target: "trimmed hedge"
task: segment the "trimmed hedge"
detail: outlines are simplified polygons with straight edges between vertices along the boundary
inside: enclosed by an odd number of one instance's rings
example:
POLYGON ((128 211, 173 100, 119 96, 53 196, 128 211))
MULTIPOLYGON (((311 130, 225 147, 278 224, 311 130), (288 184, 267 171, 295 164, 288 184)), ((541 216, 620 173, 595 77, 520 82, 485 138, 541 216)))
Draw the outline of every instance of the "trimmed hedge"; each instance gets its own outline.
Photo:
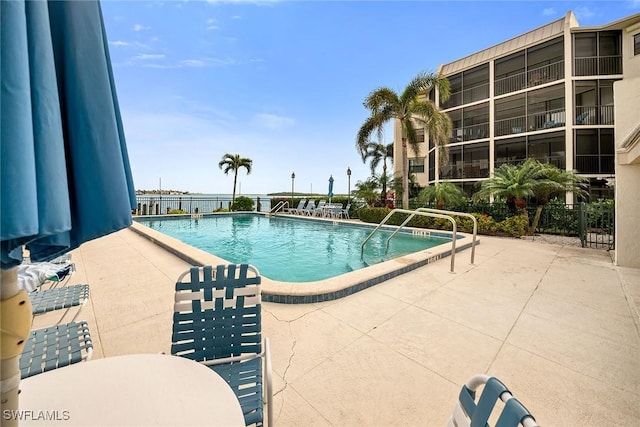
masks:
MULTIPOLYGON (((491 217, 485 214, 472 213, 478 222, 478 234, 497 235, 504 235, 516 237, 522 236, 526 234, 528 227, 528 219, 522 215, 511 216, 500 222, 494 221, 491 217)), ((452 230, 452 224, 448 219, 442 218, 429 217, 421 215, 417 215, 406 225, 411 227, 436 229, 443 230, 452 230)), ((391 211, 391 209, 382 207, 373 208, 369 207, 363 207, 358 212, 361 221, 369 223, 380 223, 391 211)), ((470 218, 454 216, 458 231, 470 233, 473 231, 473 222, 470 218)), ((387 224, 394 225, 400 225, 407 218, 409 214, 401 213, 395 213, 387 222, 387 224)))

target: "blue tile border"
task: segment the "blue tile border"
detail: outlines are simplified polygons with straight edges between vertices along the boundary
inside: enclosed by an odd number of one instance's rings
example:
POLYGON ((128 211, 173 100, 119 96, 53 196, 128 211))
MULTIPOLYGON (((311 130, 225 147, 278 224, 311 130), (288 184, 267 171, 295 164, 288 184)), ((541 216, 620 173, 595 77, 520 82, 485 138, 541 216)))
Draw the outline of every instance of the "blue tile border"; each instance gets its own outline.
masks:
MULTIPOLYGON (((336 300, 350 295, 411 271, 450 256, 452 251, 450 249, 440 254, 434 255, 422 260, 374 278, 359 282, 345 288, 335 291, 313 295, 292 295, 270 294, 263 290, 262 295, 262 300, 266 302, 282 303, 287 304, 302 304, 315 303, 336 300)), ((469 242, 456 248, 456 253, 471 247, 472 243, 469 242)), ((449 238, 452 234, 440 233, 449 238)), ((476 246, 481 243, 477 241, 476 246)))

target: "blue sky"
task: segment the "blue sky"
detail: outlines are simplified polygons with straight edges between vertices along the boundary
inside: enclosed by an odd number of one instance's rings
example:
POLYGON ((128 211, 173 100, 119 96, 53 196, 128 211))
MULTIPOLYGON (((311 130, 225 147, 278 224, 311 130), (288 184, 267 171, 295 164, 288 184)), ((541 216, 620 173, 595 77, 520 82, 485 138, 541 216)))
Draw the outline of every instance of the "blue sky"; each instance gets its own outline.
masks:
MULTIPOLYGON (((640 12, 640 0, 616 1, 301 1, 124 1, 102 0, 102 7, 136 189, 157 189, 162 179, 162 188, 208 193, 231 193, 233 180, 217 167, 224 153, 240 154, 253 160, 253 172, 247 176, 243 168, 239 175, 242 194, 291 191, 291 172, 296 172, 295 191, 325 192, 330 174, 335 178, 334 193, 347 193, 347 166, 352 169, 351 186, 370 175, 369 165, 364 165, 355 149, 355 135, 368 114, 362 103, 370 91, 384 85, 400 92, 418 71, 436 71, 439 64, 450 62, 560 18, 573 9, 581 26, 601 25, 640 12)), ((392 142, 391 125, 383 142, 392 142)))

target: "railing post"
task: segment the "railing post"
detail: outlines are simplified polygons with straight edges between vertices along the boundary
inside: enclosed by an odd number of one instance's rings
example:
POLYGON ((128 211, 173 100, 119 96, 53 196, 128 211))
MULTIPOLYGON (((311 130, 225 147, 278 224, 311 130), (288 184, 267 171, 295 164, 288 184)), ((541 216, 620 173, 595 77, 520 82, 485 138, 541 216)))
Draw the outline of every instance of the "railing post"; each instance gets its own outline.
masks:
POLYGON ((585 222, 586 211, 584 202, 580 202, 578 206, 578 232, 580 237, 581 245, 582 247, 586 247, 586 226, 585 222))

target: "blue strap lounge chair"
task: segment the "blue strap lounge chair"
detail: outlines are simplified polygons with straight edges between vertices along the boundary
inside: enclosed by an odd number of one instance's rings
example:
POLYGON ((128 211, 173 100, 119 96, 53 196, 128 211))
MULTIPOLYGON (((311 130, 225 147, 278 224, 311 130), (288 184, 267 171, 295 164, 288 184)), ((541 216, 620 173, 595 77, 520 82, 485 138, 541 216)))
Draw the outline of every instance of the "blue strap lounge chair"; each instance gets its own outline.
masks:
POLYGON ((263 407, 266 402, 268 426, 272 426, 272 406, 271 365, 268 338, 263 339, 261 331, 261 278, 256 268, 247 264, 231 265, 193 267, 178 278, 176 285, 171 354, 188 358, 207 365, 227 381, 237 396, 243 411, 246 424, 264 425, 263 407))
POLYGON ((28 294, 32 305, 34 316, 57 310, 66 309, 56 324, 60 324, 69 311, 74 307, 78 307, 77 312, 71 320, 71 322, 75 321, 84 306, 88 302, 89 296, 89 285, 85 284, 80 284, 32 292, 28 294))
POLYGON ((485 375, 475 375, 462 388, 452 416, 446 427, 489 427, 488 421, 499 399, 504 402, 504 406, 496 422, 495 427, 515 427, 521 425, 525 427, 539 427, 534 418, 524 406, 516 399, 502 382, 496 378, 485 375), (482 393, 477 393, 479 387, 483 386, 482 393))
POLYGON ((68 323, 31 331, 30 335, 25 344, 19 363, 21 378, 25 378, 61 367, 66 366, 86 360, 90 360, 93 352, 93 346, 88 326, 85 321, 68 323))

